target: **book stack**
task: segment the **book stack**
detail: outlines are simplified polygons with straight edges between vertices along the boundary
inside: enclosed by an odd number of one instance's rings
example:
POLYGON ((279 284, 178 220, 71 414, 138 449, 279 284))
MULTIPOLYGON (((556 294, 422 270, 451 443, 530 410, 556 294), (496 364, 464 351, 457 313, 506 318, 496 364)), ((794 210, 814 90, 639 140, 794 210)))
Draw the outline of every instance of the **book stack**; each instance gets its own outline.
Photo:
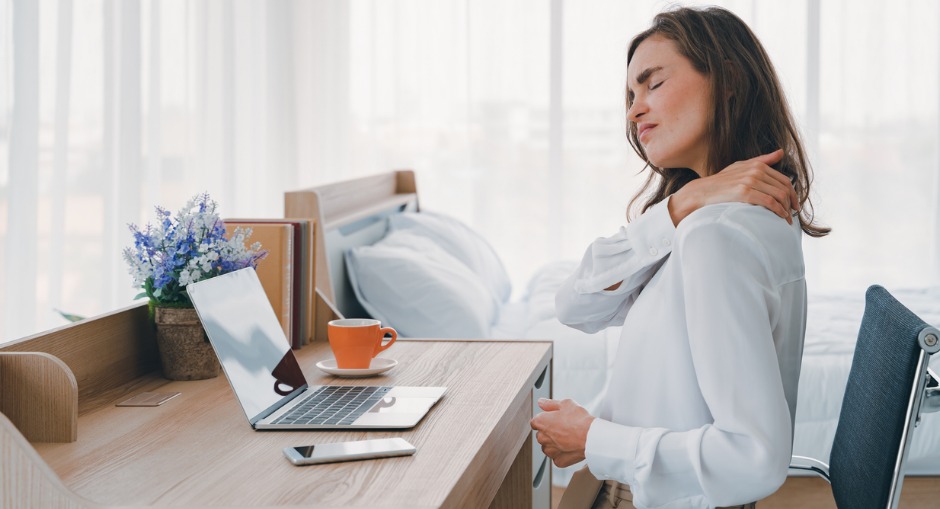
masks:
POLYGON ((295 350, 312 341, 314 324, 314 274, 312 269, 313 243, 312 221, 308 219, 224 219, 227 235, 231 235, 237 227, 250 228, 252 232, 246 243, 261 242, 261 248, 268 251, 268 255, 257 264, 256 272, 286 336, 295 350))

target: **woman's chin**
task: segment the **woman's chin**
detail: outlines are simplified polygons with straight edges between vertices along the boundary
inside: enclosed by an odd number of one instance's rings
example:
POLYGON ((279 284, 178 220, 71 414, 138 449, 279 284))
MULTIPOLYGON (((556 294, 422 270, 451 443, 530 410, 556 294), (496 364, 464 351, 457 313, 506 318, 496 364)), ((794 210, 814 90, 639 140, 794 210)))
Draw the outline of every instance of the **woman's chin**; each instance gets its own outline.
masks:
POLYGON ((676 159, 675 157, 670 157, 670 154, 665 154, 660 150, 656 150, 656 147, 645 146, 644 149, 647 159, 651 164, 658 168, 664 168, 675 167, 676 159))
POLYGON ((663 158, 647 155, 648 161, 654 166, 663 170, 676 169, 684 169, 690 167, 685 162, 674 158, 663 158))
POLYGON ((673 168, 675 161, 668 158, 656 157, 655 155, 651 156, 651 155, 647 153, 647 158, 650 163, 654 166, 661 169, 673 168))

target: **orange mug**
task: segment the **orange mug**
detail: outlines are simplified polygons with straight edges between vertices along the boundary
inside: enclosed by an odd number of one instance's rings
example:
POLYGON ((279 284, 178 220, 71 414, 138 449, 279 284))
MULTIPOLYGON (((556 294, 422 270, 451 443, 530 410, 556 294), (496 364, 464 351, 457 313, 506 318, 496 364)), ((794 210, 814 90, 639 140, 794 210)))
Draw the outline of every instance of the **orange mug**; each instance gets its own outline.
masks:
POLYGON ((371 319, 341 319, 328 322, 328 338, 337 363, 337 367, 341 369, 369 369, 372 359, 392 345, 397 338, 397 333, 393 328, 380 326, 380 321, 371 319), (385 334, 391 334, 391 338, 387 343, 383 344, 385 334))

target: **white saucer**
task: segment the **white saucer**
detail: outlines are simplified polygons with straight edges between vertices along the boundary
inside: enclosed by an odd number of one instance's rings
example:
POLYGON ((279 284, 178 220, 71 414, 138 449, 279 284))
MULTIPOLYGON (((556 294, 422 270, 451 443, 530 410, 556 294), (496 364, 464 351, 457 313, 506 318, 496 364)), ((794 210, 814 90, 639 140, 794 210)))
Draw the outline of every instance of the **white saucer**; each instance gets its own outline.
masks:
POLYGON ((325 372, 334 375, 344 377, 364 377, 371 376, 386 372, 394 367, 399 363, 395 360, 386 358, 377 357, 371 360, 369 368, 361 369, 344 369, 338 368, 335 358, 327 359, 317 363, 316 367, 325 372))

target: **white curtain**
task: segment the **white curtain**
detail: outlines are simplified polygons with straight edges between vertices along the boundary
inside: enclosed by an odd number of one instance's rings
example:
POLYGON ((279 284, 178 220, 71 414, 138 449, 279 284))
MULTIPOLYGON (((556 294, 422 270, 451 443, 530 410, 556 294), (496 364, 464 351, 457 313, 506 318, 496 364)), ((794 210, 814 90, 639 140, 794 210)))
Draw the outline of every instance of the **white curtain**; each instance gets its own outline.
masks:
MULTIPOLYGON (((550 260, 578 258, 592 238, 612 233, 623 222, 626 205, 642 178, 641 166, 625 141, 623 95, 626 45, 668 3, 663 1, 465 0, 199 0, 0 0, 0 342, 66 323, 54 310, 92 316, 128 304, 135 293, 119 253, 130 241, 126 223, 147 223, 156 204, 175 210, 196 192, 210 191, 225 216, 279 217, 283 210, 283 191, 399 168, 416 169, 423 207, 455 215, 480 231, 503 257, 520 298, 530 274, 550 260)), ((804 240, 811 291, 860 291, 873 282, 896 288, 940 283, 940 157, 938 153, 940 6, 934 1, 742 0, 715 2, 734 11, 752 26, 771 54, 805 136, 816 171, 815 201, 819 218, 834 229, 830 238, 804 240)))

